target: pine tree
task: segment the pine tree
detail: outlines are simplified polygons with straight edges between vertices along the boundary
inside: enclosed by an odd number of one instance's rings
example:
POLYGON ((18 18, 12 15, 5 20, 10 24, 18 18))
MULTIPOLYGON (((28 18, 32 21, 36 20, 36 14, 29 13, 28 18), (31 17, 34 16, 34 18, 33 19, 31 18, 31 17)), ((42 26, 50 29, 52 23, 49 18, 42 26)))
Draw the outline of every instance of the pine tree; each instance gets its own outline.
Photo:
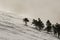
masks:
POLYGON ((38 24, 39 30, 43 29, 44 27, 44 25, 40 18, 38 18, 38 24))
POLYGON ((46 28, 47 32, 51 32, 51 22, 48 20, 47 19, 46 25, 47 27, 46 28))

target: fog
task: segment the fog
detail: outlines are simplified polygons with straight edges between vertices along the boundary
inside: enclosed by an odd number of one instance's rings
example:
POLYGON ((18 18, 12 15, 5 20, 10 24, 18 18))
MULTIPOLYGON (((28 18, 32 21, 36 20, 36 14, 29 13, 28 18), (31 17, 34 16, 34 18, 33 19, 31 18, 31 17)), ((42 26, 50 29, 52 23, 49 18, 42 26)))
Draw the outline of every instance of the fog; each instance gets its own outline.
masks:
POLYGON ((49 19, 52 23, 58 23, 56 22, 60 23, 60 0, 0 0, 0 10, 2 11, 6 11, 14 13, 20 16, 26 17, 35 18, 37 19, 38 17, 41 18, 44 23, 49 19))

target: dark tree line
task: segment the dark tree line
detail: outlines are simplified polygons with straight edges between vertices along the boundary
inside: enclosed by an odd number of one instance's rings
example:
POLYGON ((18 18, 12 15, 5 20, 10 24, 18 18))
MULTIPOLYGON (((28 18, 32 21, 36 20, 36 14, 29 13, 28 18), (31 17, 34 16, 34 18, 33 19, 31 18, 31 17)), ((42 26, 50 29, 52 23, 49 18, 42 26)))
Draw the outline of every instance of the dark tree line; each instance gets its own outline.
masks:
MULTIPOLYGON (((45 27, 43 22, 42 22, 40 18, 37 19, 39 20, 34 19, 32 20, 32 24, 34 24, 35 28, 36 29, 40 31, 42 30, 47 31, 47 33, 53 32, 55 36, 56 34, 59 39, 60 37, 59 38, 60 35, 60 24, 56 23, 57 24, 52 24, 48 19, 46 23, 46 27, 47 28, 43 29, 45 27), (53 30, 53 31, 52 32, 52 30, 53 30)), ((27 22, 29 22, 28 18, 24 18, 23 21, 24 21, 26 26, 27 26, 27 22)))

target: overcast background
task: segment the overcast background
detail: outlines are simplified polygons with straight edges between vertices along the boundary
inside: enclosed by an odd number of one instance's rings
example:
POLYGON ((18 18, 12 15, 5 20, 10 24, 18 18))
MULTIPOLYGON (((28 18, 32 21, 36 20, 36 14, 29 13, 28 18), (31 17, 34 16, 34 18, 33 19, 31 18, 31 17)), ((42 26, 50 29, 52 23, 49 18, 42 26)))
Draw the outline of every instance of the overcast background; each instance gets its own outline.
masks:
POLYGON ((41 18, 43 22, 45 22, 49 19, 52 23, 56 23, 56 22, 60 23, 60 0, 0 0, 0 10, 4 11, 13 12, 20 16, 33 18, 37 18, 40 17, 41 18))

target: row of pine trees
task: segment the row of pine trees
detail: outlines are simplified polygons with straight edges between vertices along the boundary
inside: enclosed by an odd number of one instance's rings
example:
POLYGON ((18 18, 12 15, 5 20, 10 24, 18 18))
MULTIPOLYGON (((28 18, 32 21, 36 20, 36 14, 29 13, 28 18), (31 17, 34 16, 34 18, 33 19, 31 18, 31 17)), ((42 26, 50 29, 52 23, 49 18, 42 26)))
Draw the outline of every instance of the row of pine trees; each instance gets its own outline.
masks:
MULTIPOLYGON (((44 30, 44 26, 45 27, 43 22, 42 22, 40 18, 37 19, 39 20, 34 19, 32 20, 32 24, 36 27, 34 28, 40 31, 45 30, 43 31, 47 31, 47 33, 53 32, 54 35, 58 34, 57 35, 57 37, 60 38, 60 24, 59 23, 53 24, 48 20, 47 20, 46 24, 46 28, 44 30)), ((24 18, 23 21, 25 22, 25 26, 27 26, 27 22, 29 22, 29 19, 28 18, 24 18)))

